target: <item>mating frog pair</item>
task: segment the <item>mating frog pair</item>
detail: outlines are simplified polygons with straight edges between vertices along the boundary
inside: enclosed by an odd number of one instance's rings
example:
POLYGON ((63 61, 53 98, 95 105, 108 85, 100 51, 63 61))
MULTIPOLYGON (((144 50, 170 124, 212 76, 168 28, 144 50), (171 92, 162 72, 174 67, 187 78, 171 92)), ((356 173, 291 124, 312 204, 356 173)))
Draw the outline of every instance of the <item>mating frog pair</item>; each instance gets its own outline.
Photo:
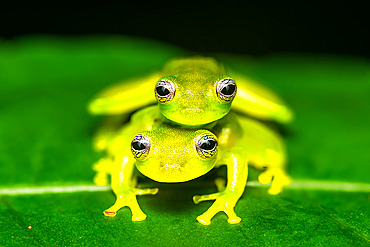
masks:
POLYGON ((234 213, 234 206, 244 191, 248 174, 248 163, 265 170, 259 177, 260 183, 270 183, 274 177, 269 193, 277 195, 290 180, 284 170, 286 160, 284 147, 278 135, 257 121, 232 112, 228 114, 231 107, 241 112, 263 119, 269 119, 287 123, 292 117, 291 112, 275 94, 241 76, 232 78, 226 74, 222 66, 211 59, 201 58, 172 60, 164 69, 162 75, 158 74, 142 79, 110 88, 91 102, 90 111, 96 114, 123 114, 152 102, 152 82, 156 77, 155 93, 159 106, 147 107, 135 113, 129 122, 119 129, 110 124, 106 125, 95 138, 94 144, 97 149, 106 151, 107 156, 93 165, 97 173, 94 180, 97 185, 104 185, 108 183, 107 174, 111 175, 112 188, 117 197, 115 204, 103 212, 107 216, 116 216, 116 211, 125 206, 131 207, 133 221, 145 220, 146 216, 137 204, 136 195, 153 194, 157 193, 159 189, 136 189, 133 174, 135 165, 142 174, 156 181, 169 183, 189 181, 203 175, 215 167, 226 164, 228 181, 226 186, 218 180, 217 184, 220 191, 210 195, 194 196, 194 203, 206 200, 215 200, 212 206, 203 214, 196 219, 201 223, 207 225, 218 211, 223 211, 229 216, 228 223, 238 223, 241 219, 234 213), (132 95, 141 100, 134 100, 132 95), (137 87, 134 83, 140 83, 137 87))

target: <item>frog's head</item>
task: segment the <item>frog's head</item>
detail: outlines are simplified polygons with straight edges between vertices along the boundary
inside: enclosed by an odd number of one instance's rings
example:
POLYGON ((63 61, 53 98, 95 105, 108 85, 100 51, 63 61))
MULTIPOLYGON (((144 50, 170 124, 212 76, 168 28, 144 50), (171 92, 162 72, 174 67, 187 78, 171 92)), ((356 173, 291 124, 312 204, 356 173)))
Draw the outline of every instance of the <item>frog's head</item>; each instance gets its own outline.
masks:
POLYGON ((224 71, 216 66, 212 60, 186 60, 176 61, 184 66, 176 70, 170 68, 165 72, 170 75, 160 78, 155 87, 155 95, 159 104, 161 113, 168 119, 179 124, 190 126, 197 126, 209 123, 219 119, 226 115, 230 110, 232 101, 236 94, 237 89, 235 81, 229 76, 224 74, 224 71))
POLYGON ((208 130, 193 130, 170 127, 171 126, 162 126, 157 129, 152 131, 144 131, 134 137, 131 144, 131 149, 133 154, 136 159, 136 166, 139 171, 146 176, 156 181, 169 183, 176 182, 185 182, 196 178, 205 174, 213 168, 217 160, 218 144, 216 136, 208 130))

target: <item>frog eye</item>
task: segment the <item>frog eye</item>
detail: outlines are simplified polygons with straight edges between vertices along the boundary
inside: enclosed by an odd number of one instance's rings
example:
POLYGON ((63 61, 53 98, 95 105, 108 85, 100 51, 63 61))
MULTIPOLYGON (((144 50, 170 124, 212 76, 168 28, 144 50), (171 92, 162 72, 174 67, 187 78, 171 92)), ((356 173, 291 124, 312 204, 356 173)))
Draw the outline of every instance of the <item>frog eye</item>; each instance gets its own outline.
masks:
POLYGON ((169 103, 173 100, 176 90, 174 83, 168 80, 161 80, 159 81, 158 81, 155 87, 155 95, 159 103, 165 104, 169 103))
POLYGON ((229 78, 225 78, 227 79, 223 79, 217 82, 216 88, 216 92, 218 99, 222 102, 227 103, 231 101, 232 101, 236 94, 237 88, 235 81, 229 78))
POLYGON ((217 152, 217 148, 218 144, 217 139, 213 134, 205 134, 198 136, 196 142, 196 148, 197 152, 201 158, 207 159, 208 158, 212 158, 217 152))
POLYGON ((149 153, 151 145, 150 141, 148 137, 141 134, 137 134, 133 139, 131 143, 131 150, 135 158, 139 160, 144 160, 147 156, 149 153))

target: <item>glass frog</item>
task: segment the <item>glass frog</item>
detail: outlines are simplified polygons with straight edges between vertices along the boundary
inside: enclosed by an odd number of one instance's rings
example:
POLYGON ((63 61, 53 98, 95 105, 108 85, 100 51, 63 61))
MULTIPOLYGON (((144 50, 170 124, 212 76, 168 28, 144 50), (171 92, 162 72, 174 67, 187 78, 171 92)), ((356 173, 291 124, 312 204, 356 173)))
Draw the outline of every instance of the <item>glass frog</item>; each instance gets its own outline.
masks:
MULTIPOLYGON (((114 124, 118 129, 123 121, 119 119, 127 113, 152 103, 157 99, 160 112, 158 120, 163 116, 172 123, 189 128, 197 128, 212 129, 216 124, 221 125, 217 121, 227 115, 231 108, 240 113, 244 113, 262 119, 275 120, 284 124, 292 119, 292 112, 276 94, 244 77, 234 73, 233 77, 227 75, 224 67, 213 59, 201 57, 191 57, 171 60, 165 66, 162 72, 154 74, 144 78, 124 82, 108 89, 92 100, 89 106, 90 112, 97 114, 114 114, 107 119, 106 128, 102 128, 96 137, 94 142, 96 150, 103 150, 107 146, 104 130, 108 133, 112 131, 114 124)), ((271 175, 276 179, 279 175, 271 171, 271 175)), ((137 119, 137 126, 143 120, 137 119)), ((145 121, 144 125, 153 124, 145 121)))
POLYGON ((259 177, 259 181, 265 184, 271 182, 273 173, 275 177, 269 190, 273 194, 279 193, 290 180, 284 170, 286 159, 285 150, 279 136, 259 122, 233 113, 229 114, 216 123, 211 130, 182 128, 168 123, 161 113, 158 106, 151 106, 134 113, 130 121, 117 132, 103 132, 101 139, 107 138, 105 149, 107 156, 96 163, 93 168, 97 171, 94 181, 98 185, 104 185, 108 184, 107 174, 111 176, 111 184, 116 197, 116 201, 113 206, 104 211, 105 216, 115 216, 117 211, 121 208, 127 206, 132 210, 132 221, 146 220, 146 216, 139 207, 136 195, 155 194, 159 191, 155 188, 141 189, 135 187, 134 167, 144 175, 158 182, 170 183, 185 182, 199 177, 207 173, 213 168, 223 165, 227 165, 227 182, 226 187, 221 180, 217 180, 217 184, 220 191, 212 194, 192 197, 195 203, 207 200, 215 200, 211 207, 196 219, 202 224, 208 225, 216 213, 223 211, 227 214, 229 224, 236 224, 241 220, 234 212, 235 205, 243 193, 246 185, 248 173, 248 164, 265 170, 259 177))
POLYGON ((212 58, 198 57, 172 59, 164 67, 162 71, 142 78, 127 80, 120 84, 108 88, 93 99, 89 105, 89 110, 92 114, 109 115, 125 114, 151 104, 157 99, 161 113, 168 119, 178 124, 199 127, 222 118, 232 109, 259 119, 276 121, 282 123, 288 123, 292 118, 293 114, 289 107, 274 93, 270 90, 237 73, 233 73, 232 77, 228 75, 224 67, 212 58))

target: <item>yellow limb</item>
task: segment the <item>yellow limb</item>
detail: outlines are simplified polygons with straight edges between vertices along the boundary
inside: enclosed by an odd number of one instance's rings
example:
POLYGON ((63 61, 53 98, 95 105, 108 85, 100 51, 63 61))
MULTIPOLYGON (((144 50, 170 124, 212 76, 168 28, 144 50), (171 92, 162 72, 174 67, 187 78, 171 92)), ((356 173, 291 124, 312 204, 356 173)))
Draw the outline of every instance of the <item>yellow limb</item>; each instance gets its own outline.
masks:
POLYGON ((91 114, 100 115, 109 114, 107 115, 121 114, 128 113, 132 111, 156 102, 154 95, 154 86, 158 80, 161 76, 160 74, 156 73, 143 78, 127 80, 117 85, 110 87, 94 98, 89 104, 88 109, 91 114))
POLYGON ((98 186, 104 186, 108 185, 108 174, 110 174, 110 170, 112 163, 112 161, 107 158, 103 158, 99 160, 93 165, 93 170, 97 172, 93 179, 94 184, 98 186))
POLYGON ((134 188, 131 190, 129 190, 118 195, 116 201, 113 206, 112 206, 102 213, 106 216, 112 217, 116 216, 116 212, 120 209, 126 206, 129 207, 132 213, 132 221, 141 221, 146 219, 146 216, 142 211, 137 201, 136 195, 146 195, 150 194, 153 195, 157 193, 159 188, 141 189, 134 188))
POLYGON ((116 201, 113 205, 102 213, 106 216, 112 217, 116 216, 116 212, 120 209, 125 206, 129 207, 132 213, 132 221, 141 221, 146 219, 146 216, 141 209, 137 201, 136 195, 145 195, 149 194, 153 195, 158 192, 158 188, 142 189, 138 188, 134 188, 132 183, 135 183, 135 179, 132 178, 133 171, 134 167, 134 162, 130 161, 127 156, 123 156, 125 157, 120 157, 121 159, 117 161, 113 170, 112 171, 112 188, 116 196, 116 201))
POLYGON ((122 126, 125 121, 127 121, 129 114, 124 114, 126 115, 120 115, 108 116, 102 123, 94 137, 93 142, 94 149, 97 151, 103 151, 107 149, 110 141, 117 135, 117 133, 122 126))
POLYGON ((236 81, 238 89, 237 90, 237 95, 234 100, 232 104, 232 109, 255 117, 260 119, 267 120, 274 120, 279 122, 284 123, 290 122, 293 118, 293 113, 289 107, 283 101, 280 97, 269 89, 258 84, 250 79, 238 74, 233 73, 233 79, 236 81))
POLYGON ((271 186, 268 190, 268 193, 274 195, 278 194, 282 192, 284 186, 289 185, 292 181, 292 180, 286 173, 282 168, 267 168, 267 170, 263 172, 259 175, 258 180, 263 184, 267 184, 271 182, 272 179, 272 183, 271 186))
POLYGON ((214 181, 218 191, 220 192, 221 191, 225 190, 226 180, 223 178, 216 178, 218 179, 214 179, 216 180, 214 181))
MULTIPOLYGON (((196 204, 202 201, 211 200, 216 200, 208 210, 201 215, 197 217, 198 222, 204 225, 209 225, 214 215, 221 211, 225 212, 228 217, 228 223, 233 224, 239 223, 242 219, 235 214, 234 209, 237 202, 243 193, 247 181, 248 171, 248 167, 246 162, 242 159, 232 155, 226 164, 227 164, 228 182, 227 187, 223 191, 207 195, 197 196, 199 195, 193 197, 193 200, 196 204)), ((222 181, 220 180, 215 182, 219 189, 223 189, 222 181)))

